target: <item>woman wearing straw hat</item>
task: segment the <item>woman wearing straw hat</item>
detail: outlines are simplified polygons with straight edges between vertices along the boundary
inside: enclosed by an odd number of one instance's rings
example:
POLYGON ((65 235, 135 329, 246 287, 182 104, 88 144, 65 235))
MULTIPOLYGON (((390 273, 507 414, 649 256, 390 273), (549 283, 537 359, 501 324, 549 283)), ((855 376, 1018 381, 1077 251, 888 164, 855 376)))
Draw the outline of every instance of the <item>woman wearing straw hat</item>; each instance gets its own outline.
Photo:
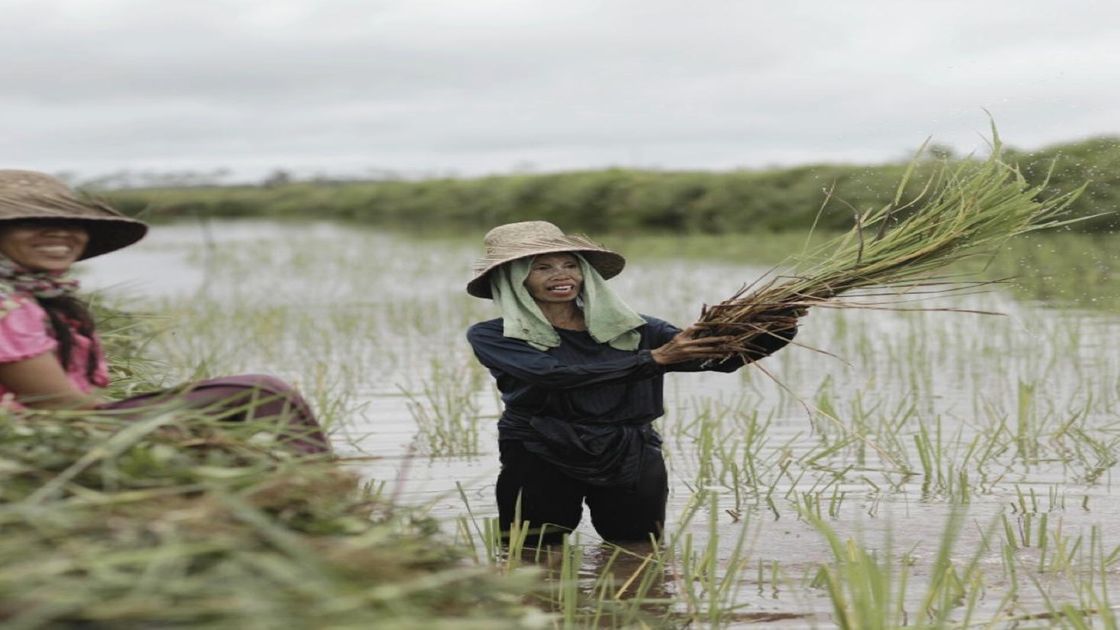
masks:
POLYGON ((62 181, 38 172, 0 169, 0 405, 8 409, 45 408, 126 410, 129 416, 158 403, 165 403, 210 408, 245 419, 277 418, 288 427, 284 437, 293 449, 303 452, 327 452, 330 448, 307 404, 292 388, 276 378, 260 375, 243 375, 212 379, 161 392, 154 392, 110 403, 93 392, 109 383, 106 363, 89 309, 75 294, 79 283, 66 274, 74 262, 114 251, 140 240, 148 230, 145 224, 123 216, 101 202, 76 195, 62 181))
POLYGON ((498 425, 501 468, 495 489, 502 529, 527 521, 546 543, 577 527, 586 500, 595 529, 606 541, 623 542, 659 537, 664 523, 668 486, 660 438, 650 424, 663 414, 663 376, 666 372, 712 370, 729 373, 784 346, 795 333, 793 328, 771 337, 747 357, 724 358, 717 350, 726 339, 716 337, 698 338, 664 321, 634 312, 604 282, 623 270, 624 257, 582 236, 564 234, 556 225, 540 220, 497 226, 485 236, 485 256, 478 261, 474 278, 466 285, 469 295, 495 300, 503 317, 473 325, 466 335, 478 359, 494 375, 505 406, 498 425))

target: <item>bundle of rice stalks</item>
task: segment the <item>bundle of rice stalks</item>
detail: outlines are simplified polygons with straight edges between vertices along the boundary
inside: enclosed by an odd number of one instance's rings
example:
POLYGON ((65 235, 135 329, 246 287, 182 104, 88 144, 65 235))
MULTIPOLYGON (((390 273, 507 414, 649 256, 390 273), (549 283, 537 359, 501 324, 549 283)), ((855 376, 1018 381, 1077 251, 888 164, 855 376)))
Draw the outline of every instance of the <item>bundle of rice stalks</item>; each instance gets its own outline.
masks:
POLYGON ((904 202, 902 198, 922 154, 922 149, 904 173, 893 200, 881 208, 855 213, 855 225, 846 233, 792 262, 793 272, 744 289, 719 304, 705 308, 696 324, 702 336, 727 336, 730 340, 723 346, 729 356, 757 350, 760 338, 791 329, 807 308, 831 302, 835 306, 851 305, 833 299, 860 289, 876 288, 877 294, 899 296, 917 289, 948 290, 962 285, 959 278, 934 277, 936 270, 967 258, 992 254, 1009 238, 1032 231, 1060 226, 1074 221, 1062 218, 1063 212, 1082 190, 1042 200, 1038 198, 1046 183, 1030 187, 1016 167, 1001 160, 1001 141, 993 125, 992 151, 986 161, 966 160, 957 163, 941 162, 917 196, 904 202))
POLYGON ((133 420, 70 413, 0 414, 0 626, 15 628, 56 627, 120 628, 189 627, 238 628, 322 627, 513 627, 527 612, 520 598, 533 587, 529 574, 501 575, 465 560, 461 552, 441 540, 431 519, 389 505, 334 460, 288 453, 263 438, 268 423, 223 423, 196 412, 181 410, 133 420))

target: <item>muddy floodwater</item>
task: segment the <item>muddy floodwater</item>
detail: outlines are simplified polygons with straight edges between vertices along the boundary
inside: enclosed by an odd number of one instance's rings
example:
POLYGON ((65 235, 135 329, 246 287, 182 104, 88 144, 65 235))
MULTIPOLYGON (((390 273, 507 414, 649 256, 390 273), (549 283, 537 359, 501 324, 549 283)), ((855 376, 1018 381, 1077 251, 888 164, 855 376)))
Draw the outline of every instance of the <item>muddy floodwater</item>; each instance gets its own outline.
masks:
MULTIPOLYGON (((811 310, 793 346, 735 374, 672 374, 666 377, 666 416, 656 423, 664 438, 671 483, 666 545, 674 554, 645 596, 671 600, 680 613, 721 606, 720 625, 756 624, 786 627, 832 627, 836 622, 829 573, 843 583, 843 556, 862 549, 893 571, 898 604, 911 624, 920 622, 927 596, 952 573, 958 600, 949 621, 1037 627, 1068 622, 1057 611, 1108 610, 1110 586, 1120 586, 1120 497, 1112 482, 1120 447, 1120 315, 1020 301, 997 288, 958 296, 893 297, 887 309, 869 299, 862 308, 811 310), (948 540, 949 571, 939 549, 948 540)), ((150 315, 152 357, 166 364, 168 383, 199 374, 264 371, 296 382, 327 421, 338 453, 362 457, 350 464, 398 502, 424 508, 466 545, 496 511, 491 497, 498 467, 495 422, 500 408, 490 377, 475 363, 463 334, 469 323, 498 316, 491 303, 465 295, 479 239, 425 239, 352 226, 258 222, 188 222, 158 227, 136 247, 82 264, 82 282, 114 305, 150 315)), ((684 325, 696 319, 703 304, 719 302, 769 268, 706 258, 650 258, 629 250, 630 265, 611 285, 637 310, 684 325)), ((611 562, 586 519, 577 533, 582 555, 580 575, 591 584, 607 569, 624 581, 640 567, 641 554, 611 562)))

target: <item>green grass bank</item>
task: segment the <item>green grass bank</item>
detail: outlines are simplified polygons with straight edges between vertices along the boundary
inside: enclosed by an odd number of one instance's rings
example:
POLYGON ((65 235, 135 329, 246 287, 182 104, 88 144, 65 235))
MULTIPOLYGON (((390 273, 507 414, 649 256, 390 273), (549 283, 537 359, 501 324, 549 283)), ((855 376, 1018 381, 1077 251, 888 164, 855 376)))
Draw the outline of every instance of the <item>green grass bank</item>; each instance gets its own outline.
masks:
MULTIPOLYGON (((721 172, 614 169, 546 174, 518 174, 466 179, 449 179, 286 183, 277 185, 112 190, 103 194, 124 212, 157 220, 190 217, 251 217, 332 219, 415 228, 430 232, 480 229, 506 222, 529 219, 552 220, 566 229, 593 233, 676 233, 777 232, 810 226, 830 191, 833 196, 820 215, 820 228, 850 228, 854 210, 881 206, 892 198, 907 161, 878 165, 817 164, 786 168, 721 172)), ((1089 181, 1087 190, 1071 207, 1072 216, 1101 215, 1078 224, 1075 229, 1089 233, 1115 230, 1120 202, 1120 137, 1104 137, 1052 146, 1033 152, 1005 150, 1005 160, 1018 165, 1028 182, 1034 185, 1049 178, 1048 193, 1068 192, 1089 181)), ((938 157, 928 156, 911 183, 911 194, 917 194, 938 157)))

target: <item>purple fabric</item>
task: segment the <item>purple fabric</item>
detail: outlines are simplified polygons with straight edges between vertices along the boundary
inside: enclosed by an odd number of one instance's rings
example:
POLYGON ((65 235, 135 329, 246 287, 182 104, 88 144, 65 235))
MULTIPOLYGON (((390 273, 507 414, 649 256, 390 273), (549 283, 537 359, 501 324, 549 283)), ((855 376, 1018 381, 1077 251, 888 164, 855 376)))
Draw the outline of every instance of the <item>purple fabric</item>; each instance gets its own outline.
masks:
POLYGON ((330 445, 308 404, 294 388, 282 380, 268 375, 249 374, 214 378, 190 383, 179 387, 147 393, 99 406, 100 409, 117 410, 141 408, 168 402, 184 402, 195 408, 212 407, 216 410, 237 408, 253 402, 248 412, 237 419, 246 420, 273 418, 285 418, 288 426, 285 444, 303 454, 331 453, 330 445))

